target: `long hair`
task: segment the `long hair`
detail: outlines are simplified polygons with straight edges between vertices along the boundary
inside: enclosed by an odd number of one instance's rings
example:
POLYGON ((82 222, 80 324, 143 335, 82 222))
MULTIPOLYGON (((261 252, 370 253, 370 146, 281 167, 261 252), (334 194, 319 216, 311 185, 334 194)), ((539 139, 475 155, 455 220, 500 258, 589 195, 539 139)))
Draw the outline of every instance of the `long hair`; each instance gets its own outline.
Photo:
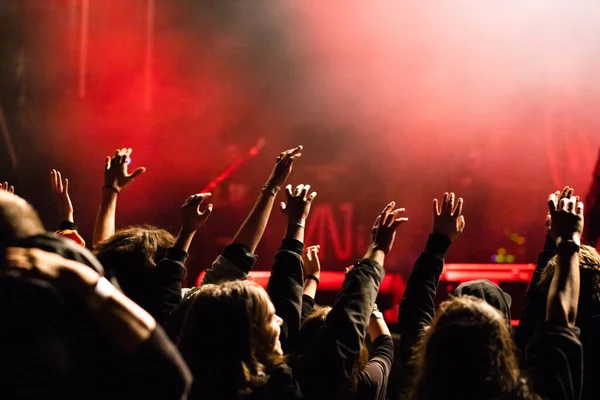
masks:
MULTIPOLYGON (((303 353, 314 351, 318 351, 321 330, 325 325, 327 316, 332 309, 330 306, 317 306, 313 312, 309 315, 302 325, 297 339, 296 350, 303 353)), ((361 346, 360 353, 358 357, 355 361, 349 383, 350 392, 357 393, 359 377, 361 372, 369 361, 369 352, 366 344, 363 342, 361 346)))
POLYGON ((417 375, 412 389, 408 398, 412 400, 443 400, 471 398, 484 400, 493 399, 525 399, 532 398, 526 383, 522 378, 509 328, 501 314, 491 306, 480 299, 469 296, 460 296, 442 303, 429 330, 416 350, 415 361, 417 375))
POLYGON ((119 230, 112 236, 96 244, 93 249, 96 256, 106 269, 108 275, 116 277, 124 293, 138 303, 143 306, 148 289, 145 283, 145 274, 159 262, 166 254, 167 249, 174 244, 175 238, 168 231, 148 225, 129 227, 119 230))
POLYGON ((191 295, 190 304, 184 320, 179 342, 179 348, 194 377, 194 382, 189 399, 199 399, 244 398, 266 383, 270 369, 285 362, 284 357, 277 352, 274 346, 275 334, 271 328, 272 308, 268 295, 258 284, 248 281, 233 281, 215 285, 205 285, 191 295))

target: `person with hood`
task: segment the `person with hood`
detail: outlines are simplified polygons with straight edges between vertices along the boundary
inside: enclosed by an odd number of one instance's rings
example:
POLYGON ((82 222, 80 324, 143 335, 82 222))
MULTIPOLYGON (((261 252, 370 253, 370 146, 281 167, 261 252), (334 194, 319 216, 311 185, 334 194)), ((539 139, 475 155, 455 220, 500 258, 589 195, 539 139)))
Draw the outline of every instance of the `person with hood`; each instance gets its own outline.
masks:
POLYGON ((488 280, 473 280, 462 283, 455 289, 454 294, 456 296, 472 296, 483 300, 501 312, 506 321, 510 324, 511 322, 511 309, 512 299, 510 295, 502 290, 499 286, 488 280))

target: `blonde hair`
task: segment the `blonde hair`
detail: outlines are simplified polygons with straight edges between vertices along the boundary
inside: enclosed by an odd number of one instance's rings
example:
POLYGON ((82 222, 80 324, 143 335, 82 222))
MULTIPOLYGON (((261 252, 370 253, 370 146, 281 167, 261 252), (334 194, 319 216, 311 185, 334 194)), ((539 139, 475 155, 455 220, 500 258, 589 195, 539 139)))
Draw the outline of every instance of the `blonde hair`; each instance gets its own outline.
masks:
MULTIPOLYGON (((591 284, 593 289, 596 293, 600 292, 600 254, 593 247, 586 245, 581 245, 579 252, 579 265, 580 269, 593 270, 592 280, 591 284)), ((558 256, 556 254, 548 263, 542 272, 538 285, 548 288, 556 270, 558 260, 558 256)))

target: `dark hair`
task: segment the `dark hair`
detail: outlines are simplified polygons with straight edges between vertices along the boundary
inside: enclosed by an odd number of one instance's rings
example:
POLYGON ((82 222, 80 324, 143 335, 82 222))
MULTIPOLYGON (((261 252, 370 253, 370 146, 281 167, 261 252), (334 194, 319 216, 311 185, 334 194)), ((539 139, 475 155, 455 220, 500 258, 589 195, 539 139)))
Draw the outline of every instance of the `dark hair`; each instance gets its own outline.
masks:
POLYGON ((40 234, 45 231, 44 227, 37 213, 30 204, 20 197, 0 189, 0 243, 6 244, 16 240, 40 234))
MULTIPOLYGON (((296 350, 301 353, 314 351, 318 349, 320 338, 320 331, 325 325, 327 316, 333 307, 325 306, 316 306, 314 311, 307 318, 302 324, 297 340, 296 350)), ((351 391, 356 392, 358 388, 359 375, 369 361, 369 353, 367 345, 363 342, 361 347, 359 356, 354 364, 349 387, 351 391)))
POLYGON ((522 378, 511 333, 501 314, 494 308, 482 300, 471 296, 460 296, 442 303, 428 332, 415 350, 414 362, 417 374, 409 398, 415 400, 463 399, 468 392, 470 398, 484 399, 527 399, 534 398, 526 381, 522 378))
POLYGON ((180 335, 179 348, 194 377, 194 381, 189 399, 232 398, 244 398, 266 383, 270 369, 283 363, 286 359, 273 347, 274 333, 270 327, 274 309, 265 290, 256 283, 249 281, 233 281, 215 285, 204 285, 192 294, 180 335))
POLYGON ((175 239, 168 231, 152 226, 144 225, 128 227, 120 230, 107 239, 97 243, 94 247, 94 253, 105 268, 108 275, 116 277, 124 293, 143 307, 144 300, 147 295, 147 288, 144 282, 149 269, 154 267, 166 254, 167 249, 173 246, 175 239))

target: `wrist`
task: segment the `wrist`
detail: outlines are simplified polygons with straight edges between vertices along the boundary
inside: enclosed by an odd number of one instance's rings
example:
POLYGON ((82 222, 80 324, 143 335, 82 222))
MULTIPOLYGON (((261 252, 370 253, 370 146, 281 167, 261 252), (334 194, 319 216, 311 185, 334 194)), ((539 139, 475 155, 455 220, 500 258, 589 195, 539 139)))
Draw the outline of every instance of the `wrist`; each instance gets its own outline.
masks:
POLYGON ((196 228, 182 226, 180 230, 178 235, 184 237, 193 237, 196 233, 197 232, 196 228))
POLYGON ((120 188, 119 190, 116 186, 110 185, 104 185, 102 188, 103 195, 111 197, 117 197, 120 193, 120 188))
POLYGON ((68 213, 66 213, 61 215, 60 220, 62 221, 66 221, 70 223, 74 223, 74 213, 72 212, 68 213))
POLYGON ((581 235, 578 233, 574 233, 574 234, 558 236, 555 240, 555 241, 557 248, 562 244, 567 243, 572 243, 578 246, 581 246, 581 235))

